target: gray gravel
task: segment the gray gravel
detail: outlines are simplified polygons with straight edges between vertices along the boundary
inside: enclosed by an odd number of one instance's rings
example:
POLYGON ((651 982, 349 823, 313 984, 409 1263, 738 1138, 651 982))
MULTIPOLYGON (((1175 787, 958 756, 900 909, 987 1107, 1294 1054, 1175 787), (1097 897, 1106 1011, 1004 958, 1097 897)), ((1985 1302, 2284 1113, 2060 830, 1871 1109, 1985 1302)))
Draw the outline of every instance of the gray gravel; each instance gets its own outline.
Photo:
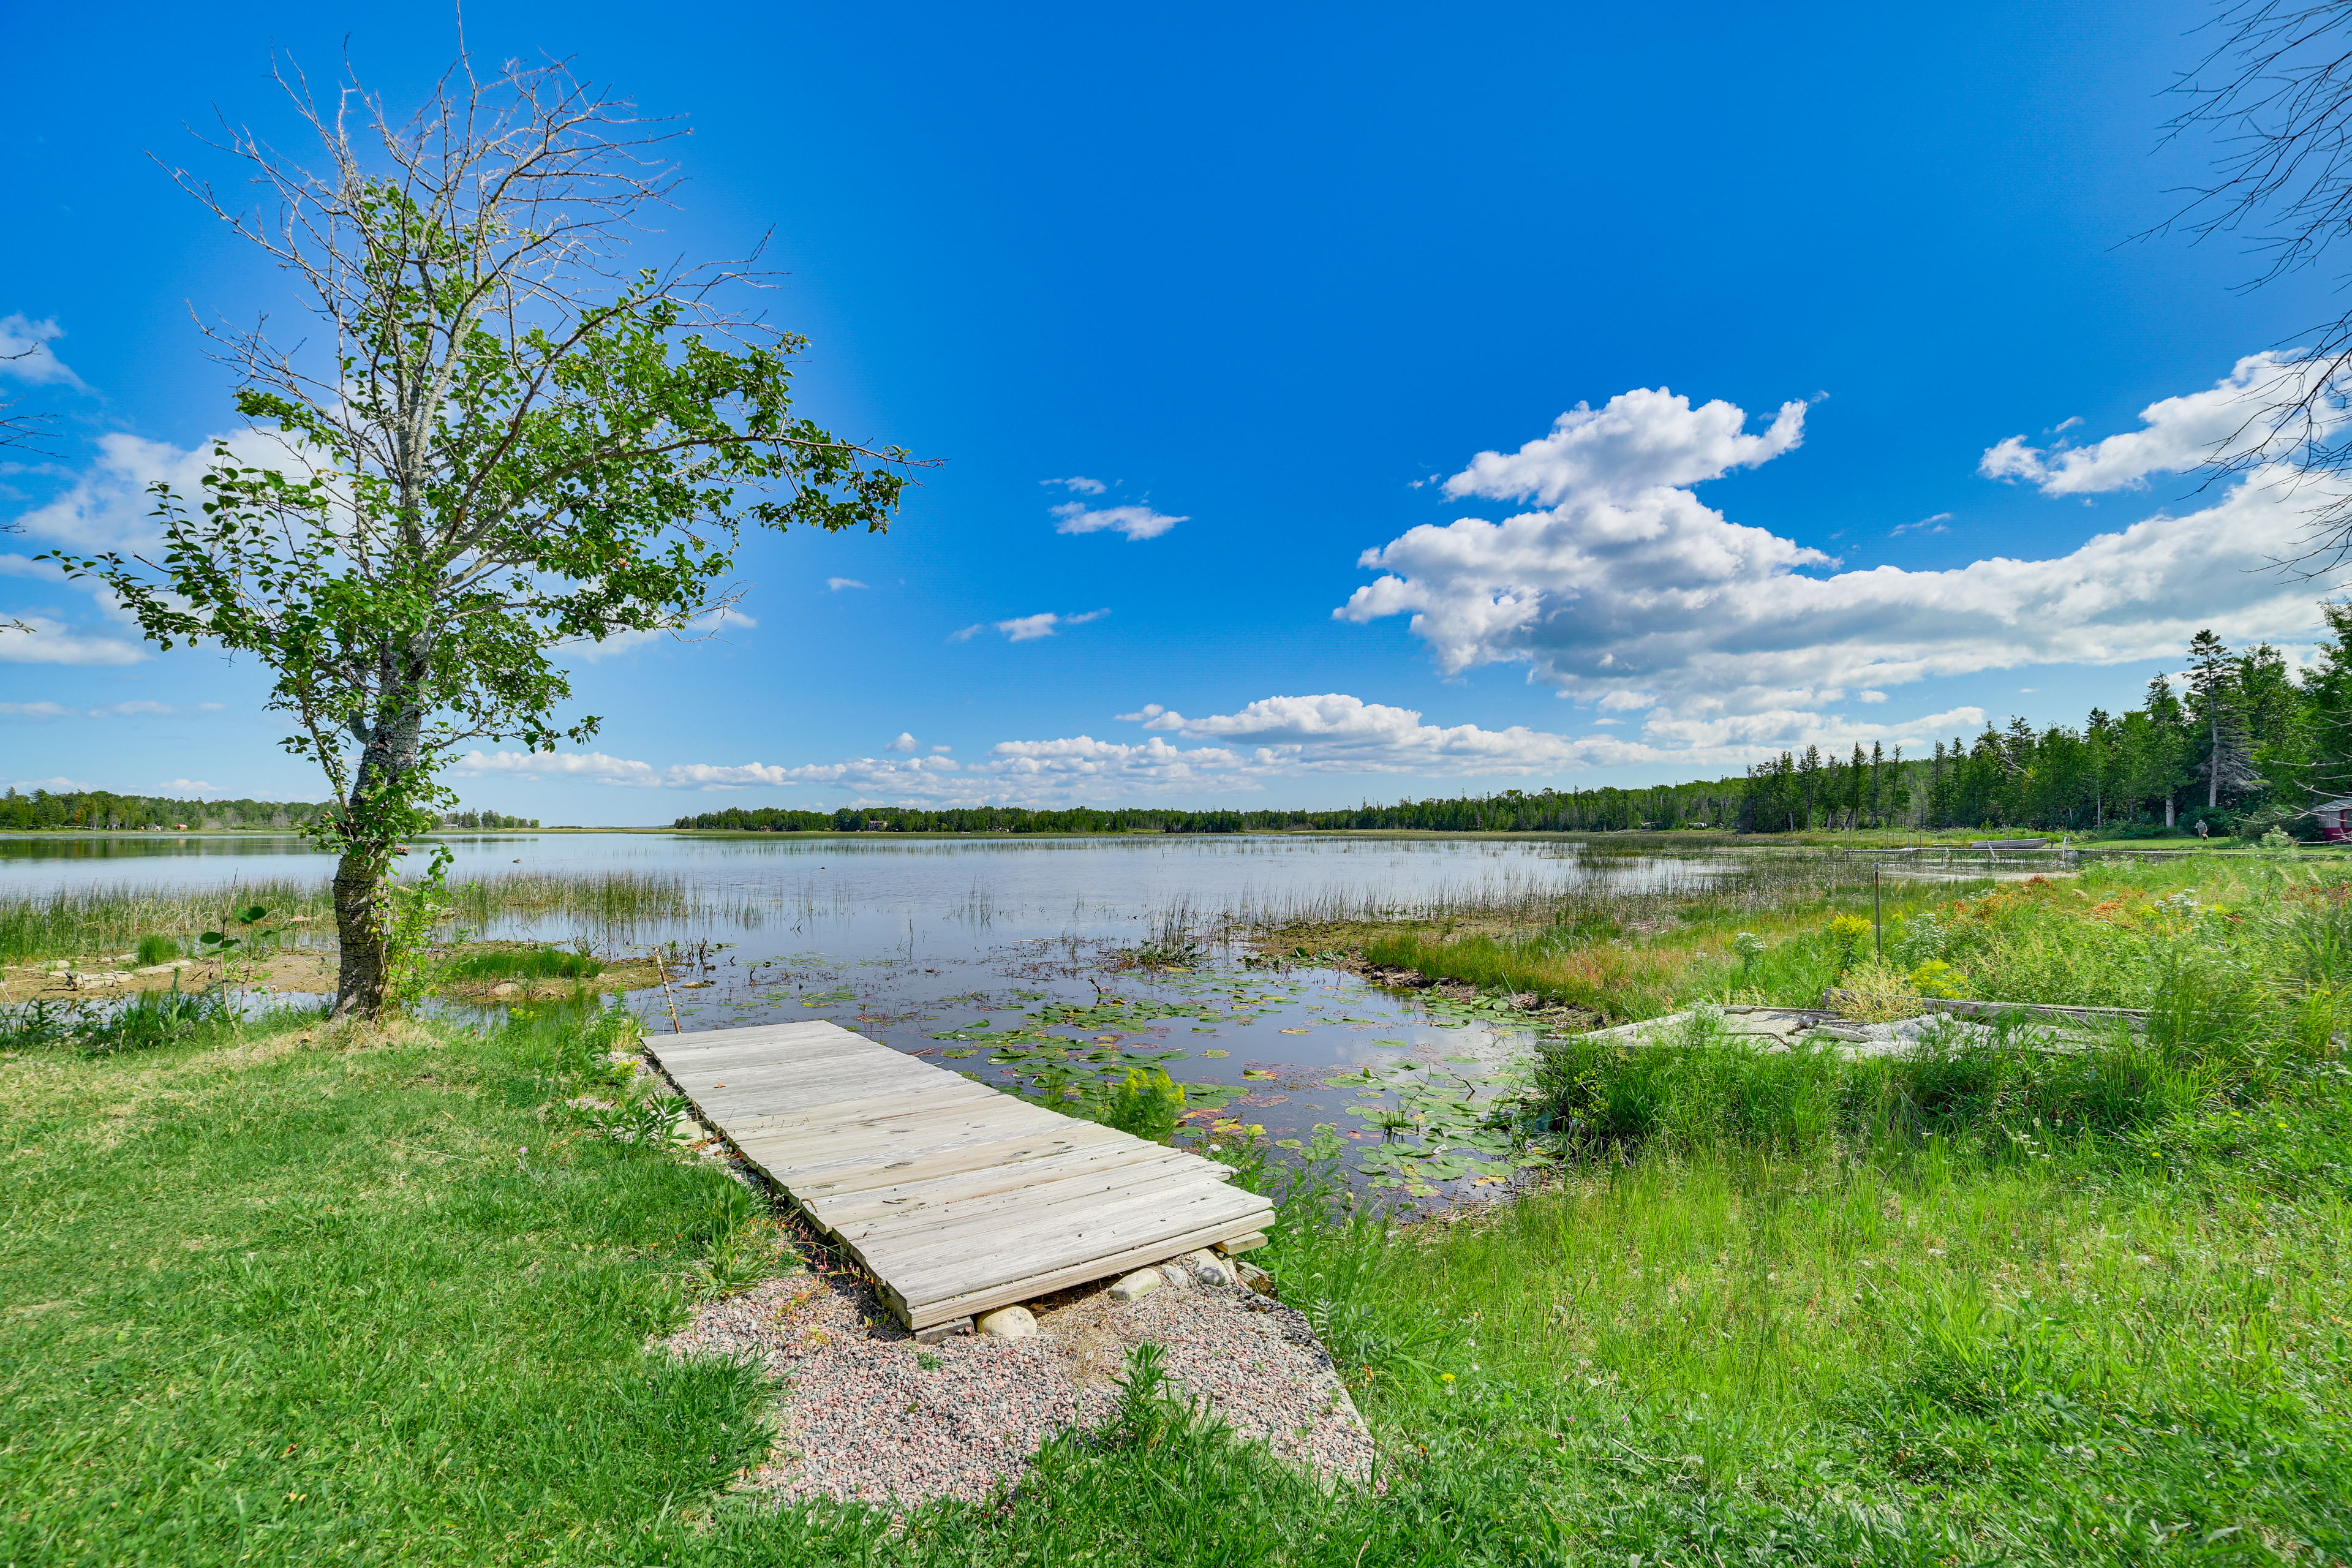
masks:
POLYGON ((702 1308, 666 1345, 674 1354, 745 1356, 777 1381, 779 1439, 767 1462, 744 1477, 744 1485, 788 1502, 817 1498, 903 1506, 942 1496, 978 1501, 1018 1483, 1041 1443, 1057 1430, 1108 1420, 1129 1347, 1149 1341, 1163 1346, 1166 1366, 1182 1396, 1202 1399, 1241 1436, 1264 1442, 1275 1454, 1333 1479, 1369 1481, 1376 1457, 1374 1444, 1304 1317, 1244 1288, 1197 1282, 1171 1268, 1174 1283, 1131 1303, 1111 1302, 1102 1283, 1028 1302, 1041 1331, 1034 1340, 958 1334, 932 1346, 917 1345, 881 1309, 871 1289, 848 1273, 802 1272, 702 1308))

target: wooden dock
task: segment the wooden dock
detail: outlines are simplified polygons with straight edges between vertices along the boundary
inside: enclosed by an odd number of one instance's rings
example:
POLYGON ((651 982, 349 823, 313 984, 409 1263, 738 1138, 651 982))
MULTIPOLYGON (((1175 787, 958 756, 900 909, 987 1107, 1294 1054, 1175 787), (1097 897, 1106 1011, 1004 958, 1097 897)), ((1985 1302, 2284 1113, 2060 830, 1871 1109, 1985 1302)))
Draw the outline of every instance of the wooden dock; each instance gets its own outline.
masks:
POLYGON ((699 1115, 875 1277, 883 1298, 909 1330, 935 1331, 992 1310, 1221 1244, 1242 1251, 1273 1222, 1269 1200, 1229 1184, 1230 1167, 1024 1101, 821 1020, 648 1037, 646 1048, 699 1115))

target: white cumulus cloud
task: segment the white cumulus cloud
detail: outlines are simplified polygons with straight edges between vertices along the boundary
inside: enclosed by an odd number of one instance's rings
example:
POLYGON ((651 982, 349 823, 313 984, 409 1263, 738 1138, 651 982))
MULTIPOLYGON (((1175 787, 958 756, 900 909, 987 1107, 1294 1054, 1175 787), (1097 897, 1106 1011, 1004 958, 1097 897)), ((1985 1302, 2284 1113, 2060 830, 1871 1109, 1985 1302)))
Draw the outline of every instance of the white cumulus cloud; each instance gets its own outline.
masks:
MULTIPOLYGON (((1537 679, 1610 711, 1649 710, 1643 734, 1666 744, 1728 744, 1755 733, 1787 733, 1853 690, 2042 663, 2107 663, 2174 655, 2200 626, 2233 641, 2291 638, 2315 625, 2311 587, 2261 569, 2268 558, 2292 553, 2312 497, 2275 467, 2256 468, 2197 513, 2156 516, 2047 559, 1990 558, 1947 571, 1910 572, 1889 566, 1839 574, 1822 552, 1728 518, 1701 502, 1690 487, 1786 453, 1799 442, 1804 406, 1785 404, 1762 435, 1746 433, 1741 411, 1719 402, 1701 406, 1661 391, 1626 393, 1598 412, 1580 408, 1514 456, 1483 453, 1446 483, 1447 492, 1545 503, 1495 522, 1473 517, 1416 528, 1360 558, 1381 574, 1334 614, 1358 623, 1402 613, 1447 673, 1500 661, 1526 664, 1537 679)), ((2069 486, 2132 484, 2155 460, 2147 451, 2087 463, 2069 486)), ((2260 386, 2242 363, 2235 382, 2260 386)))
POLYGON ((898 736, 886 745, 884 750, 894 752, 912 752, 919 749, 919 743, 910 731, 902 731, 898 736))
MULTIPOLYGON (((1990 479, 2027 481, 2047 495, 2074 495, 2144 488, 2149 474, 2184 473, 2215 460, 2286 460, 2308 437, 2326 437, 2346 418, 2345 400, 2332 391, 2316 405, 2317 417, 2308 426, 2285 413, 2302 403, 2320 366, 2291 352, 2260 353, 2241 358, 2230 374, 2204 391, 2158 400, 2140 411, 2141 429, 2121 433, 2086 446, 2035 448, 2021 435, 2006 438, 1983 453, 1979 471, 1990 479)), ((2054 434, 2081 422, 2070 418, 2054 434)))

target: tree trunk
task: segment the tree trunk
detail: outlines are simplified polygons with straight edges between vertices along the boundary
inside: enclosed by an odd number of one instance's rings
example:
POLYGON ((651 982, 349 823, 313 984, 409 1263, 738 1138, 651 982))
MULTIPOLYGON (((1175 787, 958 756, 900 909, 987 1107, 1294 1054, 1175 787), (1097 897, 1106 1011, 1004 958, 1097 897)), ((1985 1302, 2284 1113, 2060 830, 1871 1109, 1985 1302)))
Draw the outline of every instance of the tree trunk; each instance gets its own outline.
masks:
POLYGON ((337 993, 332 1017, 373 1016, 383 1009, 387 970, 387 946, 381 919, 382 856, 356 847, 346 851, 340 860, 333 886, 340 950, 337 993))
POLYGON ((2208 764, 2209 781, 2208 811, 2217 808, 2221 762, 2221 744, 2219 733, 2219 708, 2217 700, 2210 710, 2210 736, 2208 764))

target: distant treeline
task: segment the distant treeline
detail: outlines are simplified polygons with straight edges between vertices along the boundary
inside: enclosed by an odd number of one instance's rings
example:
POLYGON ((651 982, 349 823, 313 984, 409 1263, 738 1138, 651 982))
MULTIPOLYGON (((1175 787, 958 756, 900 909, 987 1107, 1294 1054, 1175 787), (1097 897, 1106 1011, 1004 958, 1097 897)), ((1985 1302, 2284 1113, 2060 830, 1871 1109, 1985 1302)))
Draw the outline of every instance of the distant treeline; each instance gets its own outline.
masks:
POLYGON ((843 808, 830 813, 774 807, 736 808, 677 818, 677 828, 774 832, 1086 833, 1234 833, 1314 829, 1408 829, 1463 831, 1591 831, 1685 826, 1730 826, 1737 816, 1745 781, 1727 780, 1633 789, 1506 791, 1499 794, 1322 810, 1214 810, 981 807, 940 809, 904 807, 843 808))
POLYGON ((440 825, 446 830, 510 830, 540 827, 540 819, 502 815, 494 811, 468 810, 441 814, 440 825))
POLYGON ((2299 673, 2268 643, 2234 654, 2209 631, 2192 639, 2180 688, 2162 675, 2150 681, 2140 707, 2116 716, 2095 707, 2083 725, 2035 729, 2021 719, 1934 746, 1929 755, 1905 762, 1857 748, 1844 760, 1811 747, 1750 769, 1739 817, 1742 828, 1761 833, 1874 826, 2020 827, 2062 830, 2193 826, 2242 832, 2277 826, 2296 837, 2318 837, 2312 806, 2352 790, 2352 604, 2321 605, 2330 633, 2313 665, 2299 673))
MULTIPOLYGON (((12 787, 0 799, 0 831, 79 828, 113 831, 269 828, 299 829, 334 811, 332 805, 237 799, 205 800, 121 795, 102 791, 52 792, 42 788, 25 794, 12 787)), ((443 814, 442 827, 454 830, 513 829, 540 826, 540 821, 478 809, 443 814)))
POLYGON ((12 787, 0 799, 0 829, 84 828, 115 830, 300 827, 332 807, 307 803, 279 803, 242 798, 210 801, 116 794, 103 791, 52 792, 38 788, 26 795, 12 787))
POLYGON ((857 807, 827 812, 773 807, 729 809, 677 818, 677 829, 791 832, 1230 833, 1289 830, 1391 828, 1449 831, 1594 831, 1717 828, 1770 834, 1852 827, 2096 829, 2185 827, 2201 820, 2224 832, 2277 826, 2299 837, 2317 837, 2312 805, 2352 791, 2352 605, 2322 605, 2330 633, 2314 666, 2297 674, 2268 643, 2234 654, 2209 632, 2192 639, 2181 689, 2162 675, 2149 684, 2140 707, 2116 716, 2094 708, 2082 726, 2033 727, 2019 718, 1908 758, 1878 743, 1842 757, 1811 745, 1752 767, 1741 777, 1651 787, 1519 791, 1323 811, 857 807))

